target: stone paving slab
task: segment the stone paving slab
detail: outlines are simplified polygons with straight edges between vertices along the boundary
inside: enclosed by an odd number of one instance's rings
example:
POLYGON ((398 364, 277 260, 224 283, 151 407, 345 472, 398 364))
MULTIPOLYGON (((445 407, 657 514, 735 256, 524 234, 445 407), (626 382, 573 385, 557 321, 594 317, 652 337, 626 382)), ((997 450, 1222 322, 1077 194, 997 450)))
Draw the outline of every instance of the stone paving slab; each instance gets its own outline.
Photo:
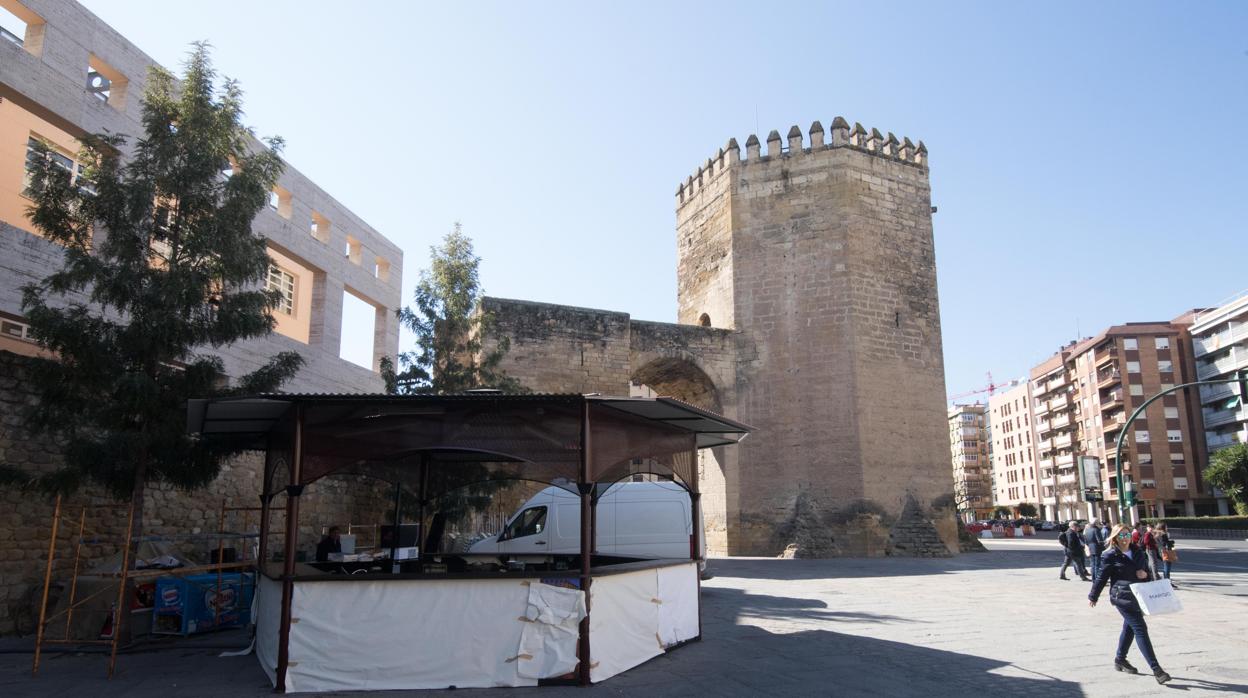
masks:
MULTIPOLYGON (((825 560, 720 559, 710 563, 716 577, 704 583, 704 640, 678 649, 590 689, 595 695, 829 696, 1140 696, 1178 691, 1187 696, 1248 694, 1248 597, 1181 588, 1184 613, 1148 619, 1158 656, 1175 681, 1162 688, 1149 676, 1125 676, 1110 666, 1121 619, 1105 599, 1094 609, 1087 607, 1087 583, 1056 580, 1057 561, 1052 541, 989 542, 990 552, 947 559, 851 559, 825 560)), ((176 649, 123 655, 118 678, 104 681, 105 658, 95 655, 49 657, 38 680, 29 678, 30 654, 0 653, 0 696, 263 696, 272 691, 253 657, 219 658, 206 645, 228 647, 246 644, 242 633, 222 633, 179 644, 176 649)), ((478 696, 572 695, 584 689, 555 687, 534 689, 457 690, 454 694, 478 696)), ((1202 572, 1188 571, 1185 579, 1197 590, 1202 572)), ((451 692, 391 692, 384 695, 431 695, 451 692)), ((20 642, 0 644, 0 651, 22 650, 20 642)))

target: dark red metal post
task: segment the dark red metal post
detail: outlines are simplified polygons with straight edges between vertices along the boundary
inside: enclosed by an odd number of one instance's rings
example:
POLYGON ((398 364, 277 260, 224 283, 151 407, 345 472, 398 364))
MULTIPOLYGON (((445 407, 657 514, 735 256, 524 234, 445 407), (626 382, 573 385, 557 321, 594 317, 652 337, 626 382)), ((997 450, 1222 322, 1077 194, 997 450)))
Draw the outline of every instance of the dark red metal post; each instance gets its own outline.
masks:
POLYGON ((292 605, 295 568, 298 540, 299 499, 302 491, 301 480, 303 449, 303 435, 304 417, 303 406, 297 405, 294 438, 293 461, 290 471, 290 482, 287 488, 287 495, 284 563, 282 581, 282 596, 281 619, 275 689, 280 692, 286 692, 286 677, 289 664, 289 640, 292 615, 292 605))
POLYGON ((593 519, 596 508, 593 504, 592 497, 594 487, 590 472, 592 453, 592 443, 590 425, 590 404, 588 400, 582 401, 581 448, 581 470, 578 485, 580 496, 581 573, 580 577, 581 587, 584 594, 587 613, 579 627, 579 654, 578 677, 580 685, 587 686, 591 684, 590 623, 589 614, 590 606, 591 563, 593 544, 593 519))

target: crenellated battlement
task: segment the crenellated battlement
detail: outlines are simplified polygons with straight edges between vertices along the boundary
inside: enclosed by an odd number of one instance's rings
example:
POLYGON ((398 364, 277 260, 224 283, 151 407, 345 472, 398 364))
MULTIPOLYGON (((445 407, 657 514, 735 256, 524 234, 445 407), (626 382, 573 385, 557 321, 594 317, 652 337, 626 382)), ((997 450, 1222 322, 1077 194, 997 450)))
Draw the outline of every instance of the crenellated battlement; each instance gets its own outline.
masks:
POLYGON ((843 117, 837 116, 826 133, 820 121, 812 122, 804 142, 802 130, 794 124, 783 140, 778 130, 773 130, 766 136, 766 154, 757 135, 751 134, 746 141, 744 157, 735 138, 731 138, 728 143, 679 184, 676 194, 678 203, 682 203, 733 167, 785 158, 794 158, 832 149, 847 148, 924 169, 928 167, 927 149, 921 139, 916 146, 907 136, 900 140, 891 132, 883 135, 876 127, 869 131, 856 121, 852 127, 843 117))

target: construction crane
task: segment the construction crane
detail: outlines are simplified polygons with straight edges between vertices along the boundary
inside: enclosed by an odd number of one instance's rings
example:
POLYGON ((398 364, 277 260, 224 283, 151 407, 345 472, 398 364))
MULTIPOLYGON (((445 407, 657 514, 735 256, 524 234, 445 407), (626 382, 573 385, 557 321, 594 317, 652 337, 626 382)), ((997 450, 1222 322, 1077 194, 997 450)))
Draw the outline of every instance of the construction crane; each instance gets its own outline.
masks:
POLYGON ((948 399, 951 402, 959 399, 987 392, 990 397, 996 392, 1011 387, 1017 383, 1017 381, 1013 381, 1006 383, 998 383, 994 382, 991 372, 987 372, 988 384, 981 388, 949 396, 948 399))

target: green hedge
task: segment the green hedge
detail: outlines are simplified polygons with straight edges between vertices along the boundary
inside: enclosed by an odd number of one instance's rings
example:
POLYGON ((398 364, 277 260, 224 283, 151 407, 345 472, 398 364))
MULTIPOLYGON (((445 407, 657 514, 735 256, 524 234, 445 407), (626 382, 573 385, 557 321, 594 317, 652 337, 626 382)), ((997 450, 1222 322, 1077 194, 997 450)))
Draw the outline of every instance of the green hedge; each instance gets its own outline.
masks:
POLYGON ((1164 521, 1169 528, 1200 528, 1213 529, 1248 530, 1248 516, 1220 516, 1218 517, 1171 517, 1162 519, 1154 518, 1142 519, 1150 524, 1164 521))

